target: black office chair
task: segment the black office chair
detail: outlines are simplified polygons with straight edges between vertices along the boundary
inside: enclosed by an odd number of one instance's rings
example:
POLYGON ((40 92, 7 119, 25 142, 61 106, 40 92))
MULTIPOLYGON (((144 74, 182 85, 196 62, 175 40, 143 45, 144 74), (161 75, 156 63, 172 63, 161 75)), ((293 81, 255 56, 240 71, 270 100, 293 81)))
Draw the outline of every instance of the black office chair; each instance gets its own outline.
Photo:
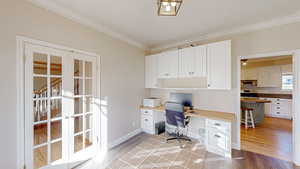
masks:
POLYGON ((184 107, 182 104, 173 102, 168 102, 165 104, 166 114, 166 133, 170 136, 172 136, 166 139, 167 142, 171 140, 177 140, 180 144, 182 139, 183 140, 191 142, 191 139, 186 136, 188 132, 188 128, 187 126, 189 123, 189 118, 185 118, 184 113, 184 107), (186 128, 186 133, 184 136, 183 130, 185 130, 186 128), (170 128, 172 130, 173 128, 173 132, 170 132, 170 128))

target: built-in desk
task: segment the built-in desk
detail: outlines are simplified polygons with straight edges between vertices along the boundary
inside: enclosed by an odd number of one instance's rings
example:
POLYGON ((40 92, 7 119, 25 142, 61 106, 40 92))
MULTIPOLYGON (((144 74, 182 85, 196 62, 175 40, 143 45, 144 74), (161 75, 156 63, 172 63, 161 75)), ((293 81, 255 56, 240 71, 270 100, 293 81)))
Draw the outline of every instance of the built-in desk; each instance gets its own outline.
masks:
MULTIPOLYGON (((207 118, 219 120, 227 121, 231 122, 235 120, 235 114, 233 113, 223 112, 213 111, 197 109, 192 109, 194 110, 186 110, 185 115, 187 116, 196 117, 207 118)), ((148 107, 142 106, 139 108, 144 109, 158 111, 163 112, 165 111, 165 107, 164 106, 152 107, 148 107)))
MULTIPOLYGON (((191 110, 187 109, 184 115, 197 118, 205 118, 205 143, 207 151, 219 154, 220 155, 231 158, 231 125, 235 120, 235 114, 233 113, 213 111, 196 109, 191 110)), ((142 115, 141 124, 143 131, 151 134, 155 134, 155 123, 165 120, 165 113, 164 115, 165 110, 164 106, 152 107, 146 107, 142 106, 140 107, 142 115)))

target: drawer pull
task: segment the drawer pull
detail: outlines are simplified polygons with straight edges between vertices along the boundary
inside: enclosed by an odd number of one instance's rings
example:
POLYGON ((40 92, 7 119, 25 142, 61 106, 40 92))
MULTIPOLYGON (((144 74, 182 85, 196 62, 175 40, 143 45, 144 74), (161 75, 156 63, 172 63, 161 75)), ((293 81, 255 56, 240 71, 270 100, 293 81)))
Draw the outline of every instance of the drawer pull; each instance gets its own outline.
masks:
POLYGON ((220 123, 216 123, 213 125, 217 126, 221 126, 220 123))
POLYGON ((218 134, 213 135, 217 138, 220 138, 222 136, 216 135, 218 134))
POLYGON ((280 114, 280 112, 275 112, 278 114, 280 114))
POLYGON ((149 119, 145 119, 146 123, 148 120, 149 119))
POLYGON ((145 111, 146 115, 148 112, 149 111, 145 111))

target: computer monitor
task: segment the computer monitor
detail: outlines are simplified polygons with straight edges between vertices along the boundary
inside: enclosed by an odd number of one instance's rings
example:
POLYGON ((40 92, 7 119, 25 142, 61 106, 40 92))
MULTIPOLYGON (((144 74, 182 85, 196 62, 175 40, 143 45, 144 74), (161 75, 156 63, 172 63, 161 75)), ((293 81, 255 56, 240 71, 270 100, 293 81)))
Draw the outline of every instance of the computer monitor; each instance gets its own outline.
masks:
POLYGON ((169 101, 183 104, 183 105, 188 107, 192 107, 192 94, 190 93, 170 93, 170 96, 169 101))

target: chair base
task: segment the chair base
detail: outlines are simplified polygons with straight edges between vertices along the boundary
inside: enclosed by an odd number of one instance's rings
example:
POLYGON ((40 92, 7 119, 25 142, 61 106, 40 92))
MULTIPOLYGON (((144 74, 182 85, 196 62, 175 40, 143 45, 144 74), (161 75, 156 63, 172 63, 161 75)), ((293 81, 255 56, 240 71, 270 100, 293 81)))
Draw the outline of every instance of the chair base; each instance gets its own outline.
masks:
MULTIPOLYGON (((192 140, 188 137, 183 135, 175 134, 169 134, 173 137, 168 137, 166 140, 167 144, 169 142, 167 141, 176 140, 177 140, 180 145, 181 143, 181 141, 185 141, 192 142, 192 140)), ((181 144, 180 147, 183 147, 181 144)))

